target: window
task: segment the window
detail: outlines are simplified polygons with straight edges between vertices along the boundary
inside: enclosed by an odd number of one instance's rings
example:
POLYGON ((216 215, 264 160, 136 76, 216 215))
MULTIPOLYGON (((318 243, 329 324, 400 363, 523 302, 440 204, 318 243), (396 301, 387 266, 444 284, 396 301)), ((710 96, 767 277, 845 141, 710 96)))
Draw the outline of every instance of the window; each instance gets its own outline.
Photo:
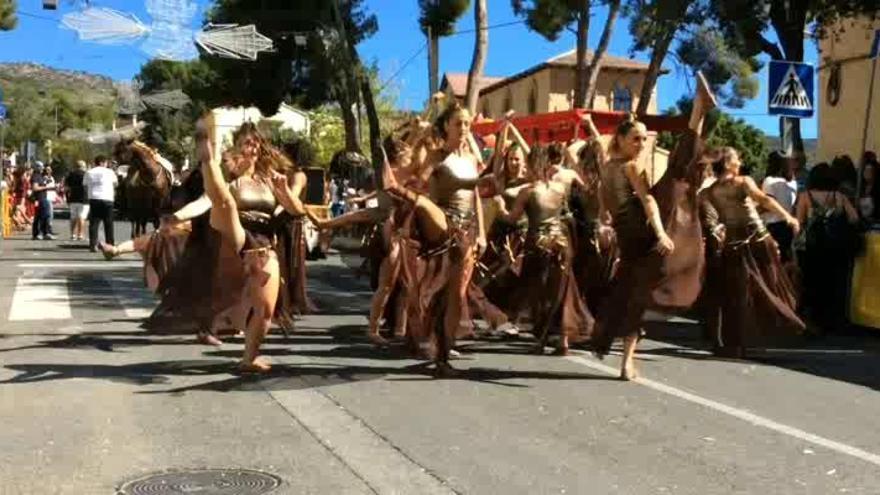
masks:
POLYGON ((504 102, 504 106, 500 115, 502 116, 506 114, 507 111, 513 109, 513 100, 512 91, 508 88, 504 102))
POLYGON ((620 112, 628 112, 632 111, 632 93, 628 88, 615 85, 613 92, 613 97, 612 110, 620 112))
POLYGON ((537 97, 538 99, 537 90, 537 85, 533 82, 528 102, 528 113, 533 115, 537 113, 537 97))

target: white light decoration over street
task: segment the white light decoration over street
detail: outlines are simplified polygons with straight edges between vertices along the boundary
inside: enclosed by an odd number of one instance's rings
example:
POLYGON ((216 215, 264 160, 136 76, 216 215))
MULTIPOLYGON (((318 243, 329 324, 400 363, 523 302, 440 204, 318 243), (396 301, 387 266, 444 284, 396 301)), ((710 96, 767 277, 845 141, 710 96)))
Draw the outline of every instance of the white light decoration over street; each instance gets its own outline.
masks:
POLYGON ((241 60, 256 60, 258 53, 274 49, 272 40, 258 32, 254 25, 239 26, 235 24, 208 25, 198 32, 192 27, 199 7, 193 0, 145 0, 146 9, 152 19, 152 24, 145 24, 134 15, 102 7, 91 7, 63 16, 61 25, 76 32, 81 40, 109 45, 136 44, 143 40, 139 48, 153 57, 166 60, 183 61, 198 57, 197 45, 210 55, 241 60))

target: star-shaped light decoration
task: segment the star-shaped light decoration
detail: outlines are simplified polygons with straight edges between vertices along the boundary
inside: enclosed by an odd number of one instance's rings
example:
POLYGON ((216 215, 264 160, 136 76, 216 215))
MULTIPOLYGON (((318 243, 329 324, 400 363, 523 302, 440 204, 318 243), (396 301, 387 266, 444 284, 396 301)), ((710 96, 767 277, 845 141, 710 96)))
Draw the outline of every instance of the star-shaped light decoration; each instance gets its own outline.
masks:
POLYGON ((154 22, 147 26, 134 15, 102 7, 88 7, 78 12, 67 14, 62 18, 62 26, 76 31, 81 40, 107 44, 133 44, 144 38, 140 49, 159 59, 183 61, 198 57, 197 45, 210 55, 243 60, 256 60, 258 53, 273 50, 273 41, 257 32, 254 25, 241 26, 232 24, 217 25, 209 24, 202 30, 196 32, 192 27, 198 8, 193 0, 146 0, 146 8, 154 22))

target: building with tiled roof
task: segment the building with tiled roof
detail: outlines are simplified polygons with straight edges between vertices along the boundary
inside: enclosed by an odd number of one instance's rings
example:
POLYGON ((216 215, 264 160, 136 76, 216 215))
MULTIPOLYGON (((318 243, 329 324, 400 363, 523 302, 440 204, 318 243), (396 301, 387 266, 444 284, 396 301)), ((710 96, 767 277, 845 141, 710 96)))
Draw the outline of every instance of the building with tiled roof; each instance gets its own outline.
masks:
MULTIPOLYGON (((572 50, 551 58, 521 72, 507 77, 482 77, 477 111, 488 118, 498 118, 511 108, 519 115, 564 111, 572 108, 575 83, 576 51, 572 50)), ((597 90, 593 108, 597 110, 614 111, 630 111, 635 110, 648 64, 627 58, 606 54, 597 81, 597 90)), ((467 73, 445 73, 440 89, 448 95, 462 101, 466 93, 467 73)), ((657 113, 656 88, 648 107, 648 113, 657 113)), ((592 58, 592 53, 587 53, 588 61, 592 58)))

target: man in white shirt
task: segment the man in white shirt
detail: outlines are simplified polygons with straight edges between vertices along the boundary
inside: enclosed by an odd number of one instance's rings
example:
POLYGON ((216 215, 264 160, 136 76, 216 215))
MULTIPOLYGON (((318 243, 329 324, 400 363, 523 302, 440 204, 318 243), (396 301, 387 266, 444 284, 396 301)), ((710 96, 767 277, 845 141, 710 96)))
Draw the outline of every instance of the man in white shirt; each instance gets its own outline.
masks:
POLYGON ((85 174, 84 183, 89 201, 89 239, 90 251, 97 252, 99 223, 104 222, 105 243, 115 244, 113 218, 113 210, 115 195, 115 190, 118 180, 116 173, 108 168, 109 160, 103 156, 97 156, 95 160, 95 166, 85 174))
MULTIPOLYGON (((765 178, 762 184, 762 190, 778 202, 786 211, 793 213, 798 191, 797 183, 793 178, 793 173, 796 163, 793 159, 775 151, 768 156, 768 165, 765 178)), ((773 212, 765 211, 760 214, 767 229, 777 243, 783 263, 790 261, 792 257, 791 249, 794 233, 783 217, 773 212)))

